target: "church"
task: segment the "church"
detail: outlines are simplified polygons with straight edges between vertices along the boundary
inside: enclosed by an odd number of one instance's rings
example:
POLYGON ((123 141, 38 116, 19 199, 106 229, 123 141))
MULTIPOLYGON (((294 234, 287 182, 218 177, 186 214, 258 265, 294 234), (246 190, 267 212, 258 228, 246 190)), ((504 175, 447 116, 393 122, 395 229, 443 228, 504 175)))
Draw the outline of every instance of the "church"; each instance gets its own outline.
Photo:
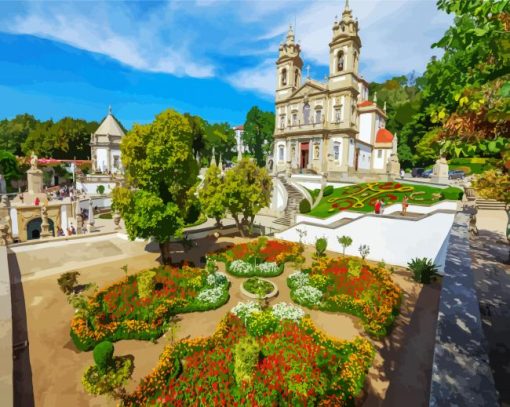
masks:
POLYGON ((395 166, 388 165, 397 161, 396 150, 396 137, 384 127, 387 118, 385 110, 377 106, 375 93, 372 101, 369 100, 368 83, 358 72, 361 45, 358 23, 353 16, 347 0, 340 21, 334 21, 332 39, 329 45, 329 75, 323 83, 308 77, 303 81, 302 76, 303 61, 300 55, 301 47, 295 40, 294 30, 290 26, 285 42, 280 45, 277 63, 277 81, 275 101, 276 122, 274 135, 273 172, 278 173, 313 173, 325 175, 329 181, 344 180, 350 177, 379 179, 387 176, 390 167, 395 171, 395 166))

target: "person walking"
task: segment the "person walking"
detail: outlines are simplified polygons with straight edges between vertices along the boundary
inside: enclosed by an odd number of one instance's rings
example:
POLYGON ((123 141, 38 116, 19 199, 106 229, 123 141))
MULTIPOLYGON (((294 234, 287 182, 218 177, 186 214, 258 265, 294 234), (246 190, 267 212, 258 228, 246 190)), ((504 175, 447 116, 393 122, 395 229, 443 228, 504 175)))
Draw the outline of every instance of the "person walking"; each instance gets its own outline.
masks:
POLYGON ((381 202, 378 198, 374 204, 375 214, 380 214, 381 210, 381 202))
POLYGON ((406 216, 407 212, 407 209, 409 205, 408 203, 408 199, 407 195, 404 195, 402 202, 402 210, 401 214, 402 216, 406 216))

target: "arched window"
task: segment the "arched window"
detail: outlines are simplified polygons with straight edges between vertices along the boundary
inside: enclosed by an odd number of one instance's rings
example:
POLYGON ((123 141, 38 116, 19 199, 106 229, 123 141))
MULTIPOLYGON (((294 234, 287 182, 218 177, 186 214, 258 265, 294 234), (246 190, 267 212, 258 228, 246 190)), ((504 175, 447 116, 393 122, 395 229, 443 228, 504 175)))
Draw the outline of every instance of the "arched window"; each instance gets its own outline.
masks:
POLYGON ((295 69, 294 80, 294 86, 297 87, 299 86, 299 70, 297 69, 295 69))
POLYGON ((322 111, 321 109, 317 109, 315 113, 316 114, 316 118, 315 123, 318 124, 322 122, 322 111))
POLYGON ((344 70, 344 55, 343 51, 339 51, 337 55, 337 72, 340 72, 344 70))
POLYGON ((287 84, 287 70, 288 69, 284 68, 281 73, 281 86, 286 86, 287 84))
POLYGON ((306 102, 303 108, 303 114, 304 124, 307 125, 309 124, 310 118, 310 105, 307 103, 306 102))

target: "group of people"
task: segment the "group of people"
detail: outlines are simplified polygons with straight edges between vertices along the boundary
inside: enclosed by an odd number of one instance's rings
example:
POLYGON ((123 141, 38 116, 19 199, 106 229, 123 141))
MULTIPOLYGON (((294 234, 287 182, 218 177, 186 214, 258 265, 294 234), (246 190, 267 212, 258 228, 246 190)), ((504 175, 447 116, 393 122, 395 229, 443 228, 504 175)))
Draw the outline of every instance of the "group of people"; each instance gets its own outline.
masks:
POLYGON ((56 235, 58 237, 69 236, 76 235, 77 233, 77 232, 72 222, 71 222, 69 226, 65 231, 59 226, 57 226, 57 230, 56 235))
MULTIPOLYGON (((374 206, 375 215, 376 214, 383 214, 385 204, 384 199, 379 199, 379 198, 375 201, 374 206)), ((404 195, 403 199, 402 200, 402 206, 401 215, 405 217, 407 213, 407 209, 409 205, 407 195, 404 195)))

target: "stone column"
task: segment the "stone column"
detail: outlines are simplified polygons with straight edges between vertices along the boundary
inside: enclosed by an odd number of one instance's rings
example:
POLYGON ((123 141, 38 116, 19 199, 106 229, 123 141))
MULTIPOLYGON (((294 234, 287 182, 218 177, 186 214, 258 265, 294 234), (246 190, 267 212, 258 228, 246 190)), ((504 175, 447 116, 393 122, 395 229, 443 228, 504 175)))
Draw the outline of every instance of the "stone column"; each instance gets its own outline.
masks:
POLYGON ((436 163, 433 168, 433 174, 432 172, 431 182, 436 183, 447 183, 448 181, 448 172, 449 168, 446 160, 444 157, 440 157, 436 162, 436 163))
POLYGON ((41 208, 41 216, 42 220, 41 227, 41 231, 40 235, 42 239, 50 238, 51 234, 51 233, 49 229, 49 225, 48 218, 47 209, 44 205, 41 208))
POLYGON ((89 212, 88 219, 87 230, 89 233, 95 231, 94 209, 93 206, 92 201, 90 198, 89 203, 89 212))

